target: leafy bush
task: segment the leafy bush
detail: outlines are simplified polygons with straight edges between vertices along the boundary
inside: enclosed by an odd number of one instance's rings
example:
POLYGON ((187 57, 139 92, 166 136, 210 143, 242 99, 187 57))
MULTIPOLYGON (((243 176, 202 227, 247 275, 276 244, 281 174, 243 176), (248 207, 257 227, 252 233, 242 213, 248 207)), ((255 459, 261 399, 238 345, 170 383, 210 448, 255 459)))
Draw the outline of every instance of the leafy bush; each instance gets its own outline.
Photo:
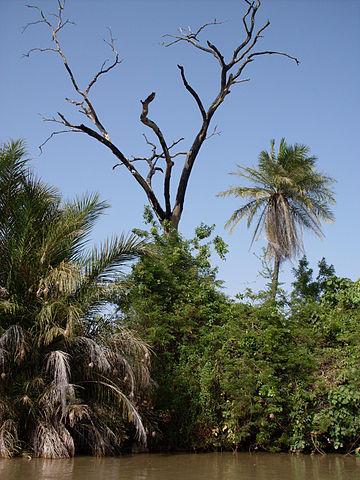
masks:
POLYGON ((151 255, 145 255, 134 267, 130 278, 126 281, 128 289, 126 295, 121 294, 114 301, 120 305, 127 325, 136 329, 140 336, 150 344, 155 353, 153 360, 152 376, 156 383, 154 406, 156 413, 155 429, 158 433, 153 440, 153 444, 162 448, 188 448, 190 431, 193 427, 196 415, 192 393, 189 387, 189 379, 183 376, 182 367, 184 348, 193 344, 197 344, 201 329, 219 323, 223 310, 227 305, 226 297, 219 291, 221 283, 215 280, 216 270, 211 268, 210 261, 212 245, 222 257, 226 251, 226 244, 218 237, 208 240, 214 228, 202 225, 196 229, 194 238, 189 241, 183 240, 179 234, 171 230, 164 234, 159 232, 151 218, 151 232, 137 231, 139 235, 144 236, 152 246, 151 255))
POLYGON ((359 376, 357 366, 359 362, 358 326, 360 311, 360 284, 336 277, 332 266, 328 266, 324 259, 319 263, 319 272, 314 281, 306 259, 302 259, 295 273, 294 287, 287 301, 274 305, 263 292, 252 295, 248 303, 244 295, 233 301, 221 293, 215 270, 210 267, 210 242, 202 243, 212 232, 202 225, 192 241, 185 240, 175 233, 159 234, 153 223, 151 233, 145 234, 154 247, 155 255, 143 258, 133 269, 126 298, 125 321, 137 330, 153 347, 155 354, 153 374, 158 386, 152 407, 157 433, 152 441, 152 448, 205 449, 260 449, 270 451, 347 451, 356 448, 360 432, 359 376))

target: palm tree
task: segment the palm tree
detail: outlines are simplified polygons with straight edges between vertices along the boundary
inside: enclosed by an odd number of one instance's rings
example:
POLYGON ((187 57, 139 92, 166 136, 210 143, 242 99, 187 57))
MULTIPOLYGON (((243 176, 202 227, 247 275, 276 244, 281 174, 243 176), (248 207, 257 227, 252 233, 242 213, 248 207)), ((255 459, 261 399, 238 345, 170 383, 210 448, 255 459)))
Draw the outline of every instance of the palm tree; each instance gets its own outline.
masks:
POLYGON ((275 140, 271 141, 270 151, 262 151, 259 156, 257 168, 244 167, 240 166, 234 174, 249 182, 250 186, 234 186, 219 194, 220 197, 234 196, 243 199, 247 199, 246 203, 236 210, 227 222, 226 227, 233 230, 240 221, 246 217, 248 229, 255 220, 255 227, 251 244, 257 239, 264 230, 268 242, 267 255, 274 260, 271 293, 271 297, 275 299, 278 287, 279 269, 282 262, 293 257, 303 249, 302 240, 302 230, 306 228, 322 238, 321 221, 333 221, 333 215, 329 206, 335 202, 331 186, 333 179, 318 172, 315 168, 316 157, 309 155, 310 151, 307 146, 298 144, 293 146, 289 145, 282 138, 277 154, 275 150, 275 140))
POLYGON ((92 249, 87 248, 88 236, 95 222, 107 206, 97 195, 91 195, 63 204, 59 193, 34 177, 28 169, 23 142, 16 141, 0 147, 0 430, 0 457, 10 457, 25 449, 35 456, 47 458, 61 458, 73 456, 75 451, 103 455, 118 452, 131 423, 139 441, 146 442, 145 430, 137 408, 142 391, 149 383, 149 348, 131 332, 106 319, 103 312, 121 268, 125 263, 138 257, 146 247, 134 236, 115 237, 92 249))

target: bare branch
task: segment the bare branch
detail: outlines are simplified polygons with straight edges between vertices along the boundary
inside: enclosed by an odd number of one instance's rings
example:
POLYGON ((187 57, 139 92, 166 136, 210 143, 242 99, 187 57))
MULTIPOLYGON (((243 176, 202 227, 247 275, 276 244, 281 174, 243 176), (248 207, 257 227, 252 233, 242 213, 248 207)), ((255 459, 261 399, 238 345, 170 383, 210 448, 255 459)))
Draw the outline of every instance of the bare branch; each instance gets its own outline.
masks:
POLYGON ((111 49, 114 54, 117 55, 118 53, 116 45, 116 40, 118 40, 114 38, 112 32, 111 27, 108 27, 109 36, 109 40, 108 42, 105 38, 104 41, 111 49))
POLYGON ((168 47, 180 42, 186 42, 191 44, 195 47, 201 50, 211 54, 219 60, 215 52, 210 48, 208 48, 200 44, 198 36, 203 30, 209 26, 214 25, 219 25, 225 22, 217 21, 215 18, 214 21, 204 24, 197 29, 196 32, 192 32, 190 27, 187 28, 187 32, 180 28, 179 27, 180 35, 166 34, 161 37, 164 38, 169 38, 174 39, 168 42, 165 41, 161 43, 163 46, 168 47))
POLYGON ((190 43, 195 46, 195 47, 207 52, 213 54, 212 50, 207 48, 199 43, 198 35, 205 29, 209 26, 215 25, 219 25, 225 22, 217 21, 217 19, 214 19, 214 21, 201 25, 194 33, 188 25, 187 30, 179 28, 180 35, 166 34, 161 37, 164 38, 170 38, 175 39, 168 42, 165 41, 161 43, 163 46, 168 47, 177 43, 184 41, 190 43))
POLYGON ((255 14, 254 13, 255 8, 254 7, 255 2, 254 1, 250 2, 249 0, 245 0, 249 7, 242 19, 243 24, 246 32, 249 36, 250 35, 253 27, 254 25, 255 14), (251 19, 251 26, 249 27, 247 23, 247 18, 250 13, 251 12, 252 12, 251 19))
POLYGON ((55 46, 47 48, 34 48, 28 51, 24 56, 29 57, 31 53, 36 51, 41 52, 55 52, 61 59, 76 93, 83 98, 83 102, 69 101, 80 108, 80 113, 84 114, 97 128, 104 137, 109 139, 109 135, 99 118, 93 104, 88 95, 91 89, 101 75, 106 74, 118 65, 121 61, 118 54, 113 36, 109 28, 109 34, 110 40, 105 42, 109 45, 114 55, 114 60, 110 65, 106 66, 107 60, 103 63, 101 68, 92 78, 85 90, 81 89, 73 71, 62 48, 58 38, 58 34, 66 25, 74 23, 69 20, 63 20, 63 12, 65 7, 65 3, 58 0, 58 14, 49 14, 57 19, 54 25, 40 8, 32 5, 27 6, 38 11, 41 18, 36 22, 32 22, 24 27, 23 30, 24 32, 28 26, 40 23, 45 23, 49 28, 51 32, 51 37, 55 46))
POLYGON ((144 137, 146 143, 152 147, 153 153, 157 152, 156 151, 156 145, 150 141, 149 140, 146 135, 146 134, 143 133, 143 137, 144 137))
MULTIPOLYGON (((58 12, 47 17, 43 11, 38 7, 31 5, 28 7, 37 11, 40 17, 38 21, 32 22, 23 28, 23 32, 32 25, 43 23, 49 28, 51 35, 53 46, 48 48, 35 48, 30 50, 26 56, 30 56, 31 52, 52 52, 59 56, 64 66, 71 83, 75 91, 81 98, 81 100, 67 98, 66 101, 78 108, 80 113, 86 116, 95 126, 97 130, 94 130, 83 124, 76 125, 72 123, 62 114, 58 111, 58 117, 45 119, 43 120, 54 122, 64 126, 64 129, 52 133, 42 146, 53 137, 61 132, 82 132, 95 139, 109 148, 119 161, 118 165, 124 165, 144 191, 157 216, 161 222, 167 217, 151 187, 138 171, 133 164, 111 141, 108 133, 99 118, 92 102, 89 97, 90 90, 101 76, 109 72, 118 65, 121 61, 115 45, 115 40, 109 28, 109 40, 104 40, 111 50, 114 57, 111 63, 107 60, 103 62, 99 71, 94 74, 86 88, 82 89, 68 60, 63 50, 58 37, 59 32, 67 25, 72 22, 63 19, 63 13, 65 5, 65 1, 58 0, 58 12), (55 18, 55 22, 50 20, 51 17, 55 18)), ((171 158, 170 156, 167 160, 169 169, 171 158)), ((167 183, 171 177, 167 173, 167 183)), ((159 167, 154 167, 155 170, 159 170, 159 167)))
POLYGON ((242 73, 247 65, 252 62, 254 57, 258 56, 269 55, 274 55, 283 56, 292 60, 298 65, 300 64, 300 61, 295 57, 283 52, 271 51, 264 51, 260 52, 255 52, 249 55, 246 60, 242 63, 238 69, 235 74, 229 76, 229 84, 242 83, 244 82, 242 81, 249 81, 249 79, 246 79, 238 81, 237 79, 242 73))
POLYGON ((100 76, 109 72, 119 64, 123 62, 122 61, 119 56, 119 54, 116 48, 115 41, 112 35, 112 32, 110 28, 108 28, 110 38, 110 42, 104 39, 104 41, 111 49, 114 55, 114 60, 109 66, 105 67, 109 59, 106 59, 103 63, 99 71, 97 72, 89 83, 84 93, 87 95, 92 87, 96 82, 100 76))
POLYGON ((33 48, 31 49, 27 52, 23 54, 22 53, 22 57, 30 57, 30 55, 34 52, 55 52, 56 54, 57 50, 55 49, 50 47, 48 48, 33 48))
MULTIPOLYGON (((150 142, 144 133, 143 136, 145 139, 146 143, 152 147, 152 155, 149 157, 138 157, 132 156, 132 161, 138 161, 155 162, 159 160, 160 159, 165 159, 165 156, 163 152, 159 153, 157 151, 157 147, 154 143, 150 142)), ((180 138, 177 140, 173 141, 171 145, 170 144, 168 148, 169 152, 169 155, 171 159, 175 158, 178 156, 187 154, 187 152, 182 152, 170 153, 170 150, 179 143, 184 140, 184 138, 180 138)))
POLYGON ((216 46, 209 41, 207 41, 207 44, 212 51, 214 52, 214 56, 218 59, 219 62, 221 67, 223 68, 226 66, 225 61, 223 56, 216 46))
POLYGON ((21 33, 24 33, 27 29, 28 28, 34 25, 36 25, 42 23, 47 23, 43 20, 36 20, 38 21, 30 22, 24 26, 22 28, 21 33))
POLYGON ((44 122, 48 122, 57 123, 63 125, 64 125, 64 122, 60 119, 58 119, 54 117, 46 117, 40 114, 39 114, 44 122))
POLYGON ((155 92, 153 92, 143 101, 141 101, 143 108, 140 117, 141 122, 148 127, 153 130, 158 139, 163 150, 164 155, 166 162, 171 162, 169 151, 166 141, 162 132, 156 123, 148 117, 149 104, 155 99, 155 92))
MULTIPOLYGON (((152 178, 157 171, 164 173, 164 170, 160 167, 157 166, 157 161, 166 159, 163 152, 157 152, 157 147, 154 143, 149 140, 145 134, 143 134, 145 141, 151 148, 152 152, 151 156, 132 156, 130 161, 130 163, 142 161, 148 163, 149 171, 147 177, 147 181, 151 187, 152 178)), ((168 146, 169 154, 171 159, 181 156, 187 155, 187 152, 181 151, 174 153, 170 153, 171 149, 172 149, 182 141, 184 140, 184 138, 180 138, 174 141, 168 146)), ((124 164, 121 162, 114 165, 113 169, 124 164)))
POLYGON ((248 10, 243 17, 242 20, 247 36, 243 42, 236 48, 233 53, 233 61, 235 61, 239 52, 248 44, 252 37, 253 32, 255 25, 255 19, 257 11, 261 4, 260 0, 255 0, 251 2, 246 0, 249 6, 248 10), (250 27, 247 22, 247 18, 251 12, 250 23, 250 27))
POLYGON ((206 141, 215 136, 219 136, 221 135, 221 131, 217 131, 218 127, 219 126, 215 125, 213 130, 212 133, 206 136, 204 141, 206 141))
POLYGON ((171 145, 169 146, 169 150, 170 150, 179 143, 185 139, 182 137, 177 140, 173 141, 171 145))
POLYGON ((197 48, 214 56, 214 52, 209 48, 205 47, 197 42, 197 41, 191 38, 178 36, 170 35, 164 35, 164 37, 170 37, 176 39, 168 43, 163 43, 163 46, 168 47, 173 45, 179 42, 184 41, 191 44, 197 48))
POLYGON ((42 120, 45 122, 49 122, 58 124, 62 125, 66 127, 66 129, 55 131, 52 132, 39 147, 40 155, 43 153, 43 148, 48 142, 50 140, 55 136, 59 134, 68 133, 83 133, 80 128, 73 124, 62 114, 58 112, 58 118, 54 117, 46 117, 41 115, 42 120))
POLYGON ((76 106, 83 108, 84 102, 85 101, 76 101, 71 99, 67 97, 66 96, 65 100, 70 103, 76 106))
MULTIPOLYGON (((45 23, 51 28, 52 28, 52 25, 46 17, 44 13, 38 6, 32 5, 26 5, 28 9, 33 9, 38 11, 41 17, 41 20, 38 22, 45 23)), ((27 27, 35 24, 35 22, 32 22, 24 27, 23 26, 23 30, 24 32, 27 28, 27 27)))
POLYGON ((228 68, 232 68, 235 64, 240 62, 241 60, 245 58, 247 54, 251 51, 258 41, 262 36, 262 34, 270 25, 269 19, 258 31, 253 39, 250 44, 249 43, 252 38, 253 26, 251 31, 247 39, 238 48, 234 50, 233 58, 231 62, 229 63, 228 68), (248 44, 250 45, 243 51, 242 51, 248 44), (238 56, 240 52, 242 52, 240 56, 238 56))
MULTIPOLYGON (((115 145, 108 139, 99 134, 98 132, 90 128, 83 124, 81 124, 75 127, 82 131, 106 146, 120 161, 119 165, 124 165, 130 172, 137 182, 142 188, 146 194, 150 203, 153 207, 156 214, 161 222, 166 219, 166 215, 159 202, 151 187, 135 167, 115 145)), ((113 169, 116 168, 117 165, 113 165, 113 169)))
POLYGON ((181 151, 179 152, 178 152, 172 155, 171 158, 173 159, 179 156, 184 156, 188 155, 188 151, 181 151))
POLYGON ((250 81, 250 78, 245 78, 247 79, 237 80, 232 80, 231 83, 234 84, 238 84, 245 83, 250 81))
POLYGON ((186 79, 184 71, 184 67, 180 65, 177 65, 180 71, 181 77, 184 85, 187 90, 188 90, 195 100, 200 110, 203 120, 205 120, 206 116, 206 112, 201 100, 199 96, 195 90, 190 86, 186 79))
POLYGON ((81 128, 80 127, 73 124, 69 122, 63 114, 59 112, 57 112, 59 117, 60 117, 64 124, 66 126, 73 129, 81 130, 81 128))
POLYGON ((249 55, 248 58, 250 59, 256 56, 267 55, 277 55, 286 57, 294 61, 298 66, 300 63, 300 61, 295 57, 283 52, 273 51, 264 51, 260 52, 255 52, 249 55))
POLYGON ((49 141, 55 136, 59 134, 68 133, 82 133, 80 130, 68 129, 65 130, 55 131, 51 133, 49 137, 38 147, 40 151, 40 155, 42 155, 43 151, 43 148, 47 143, 49 141))
POLYGON ((195 33, 191 34, 191 31, 190 33, 193 37, 195 39, 198 41, 198 36, 203 30, 209 26, 218 25, 225 23, 222 21, 218 21, 215 17, 214 21, 207 23, 199 27, 195 33))
POLYGON ((70 129, 75 130, 79 130, 81 129, 77 126, 71 123, 64 115, 59 112, 57 112, 58 118, 54 117, 45 117, 44 115, 40 115, 43 121, 46 122, 56 123, 65 126, 70 129))

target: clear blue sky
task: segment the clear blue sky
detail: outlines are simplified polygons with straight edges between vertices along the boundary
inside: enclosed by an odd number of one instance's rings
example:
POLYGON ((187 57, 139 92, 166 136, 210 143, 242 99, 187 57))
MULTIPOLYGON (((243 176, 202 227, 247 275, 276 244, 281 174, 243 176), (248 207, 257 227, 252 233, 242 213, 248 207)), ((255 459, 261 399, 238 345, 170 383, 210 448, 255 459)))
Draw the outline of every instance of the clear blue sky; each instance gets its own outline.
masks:
MULTIPOLYGON (((227 292, 233 294, 246 287, 259 288, 264 283, 257 275, 260 263, 251 252, 259 253, 264 242, 260 241, 249 251, 251 234, 242 223, 232 236, 223 230, 223 224, 237 206, 236 200, 216 199, 216 194, 235 180, 227 174, 239 163, 250 165, 255 164, 259 152, 268 146, 271 138, 307 144, 319 159, 318 168, 337 179, 336 190, 335 224, 324 226, 325 240, 304 233, 305 252, 313 265, 323 256, 335 265, 337 274, 355 279, 359 277, 360 268, 359 255, 360 218, 359 207, 360 173, 359 137, 360 87, 360 0, 264 0, 258 21, 272 20, 261 46, 267 49, 279 49, 297 56, 301 62, 300 67, 281 57, 264 57, 253 63, 248 71, 252 81, 235 87, 216 115, 215 122, 222 134, 207 141, 198 159, 189 187, 181 229, 187 237, 200 222, 217 225, 217 232, 229 243, 230 252, 225 263, 219 262, 219 275, 225 282, 227 292)), ((116 37, 123 62, 117 70, 98 84, 94 91, 97 108, 113 139, 128 156, 147 152, 141 135, 145 127, 139 123, 140 101, 152 91, 158 92, 150 112, 171 140, 182 136, 189 142, 199 124, 199 116, 192 100, 180 82, 177 63, 185 65, 188 78, 208 103, 217 89, 217 65, 213 59, 182 45, 166 49, 160 46, 161 34, 174 33, 179 26, 196 27, 214 18, 227 21, 222 25, 209 29, 207 37, 229 54, 243 36, 241 20, 245 3, 240 0, 67 0, 67 14, 78 25, 69 27, 62 38, 71 63, 81 82, 85 83, 107 55, 106 46, 102 40, 109 25, 116 37)), ((125 169, 111 170, 115 160, 104 148, 83 135, 71 134, 60 136, 49 142, 41 157, 37 148, 49 134, 50 126, 42 122, 39 114, 50 115, 59 111, 71 113, 63 98, 72 95, 70 83, 58 58, 49 54, 36 54, 29 60, 20 57, 29 48, 48 45, 48 31, 40 24, 21 34, 21 27, 36 18, 23 0, 0 0, 0 106, 1 141, 21 137, 25 138, 36 173, 50 183, 58 186, 67 199, 88 191, 97 191, 113 205, 94 232, 94 241, 141 225, 145 196, 125 169)), ((56 0, 44 0, 35 3, 50 12, 56 7, 56 0)), ((283 268, 282 279, 289 283, 291 277, 291 263, 283 268)))

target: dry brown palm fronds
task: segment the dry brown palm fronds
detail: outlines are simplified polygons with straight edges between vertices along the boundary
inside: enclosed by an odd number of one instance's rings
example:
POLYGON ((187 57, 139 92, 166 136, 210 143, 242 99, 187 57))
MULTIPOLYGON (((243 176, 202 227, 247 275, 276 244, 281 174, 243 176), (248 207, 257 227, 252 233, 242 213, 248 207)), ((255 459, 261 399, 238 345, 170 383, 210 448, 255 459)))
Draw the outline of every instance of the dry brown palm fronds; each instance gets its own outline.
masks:
POLYGON ((4 348, 0 346, 0 373, 4 373, 9 360, 9 352, 4 348))
MULTIPOLYGON (((90 330, 89 325, 102 306, 111 296, 111 284, 117 277, 124 262, 135 258, 143 252, 143 244, 134 236, 116 238, 89 252, 84 251, 88 235, 95 221, 106 206, 95 194, 63 204, 58 192, 32 177, 27 170, 23 149, 18 149, 16 153, 9 145, 10 153, 5 153, 8 147, 0 148, 0 161, 6 154, 6 162, 1 167, 8 165, 11 179, 5 199, 9 207, 9 217, 4 215, 0 236, 3 264, 0 297, 0 314, 8 328, 0 327, 0 455, 11 456, 15 450, 18 434, 23 448, 34 450, 36 456, 47 458, 61 458, 73 456, 75 447, 72 433, 81 447, 87 445, 87 454, 93 447, 90 442, 95 441, 95 454, 111 453, 114 445, 118 446, 130 419, 137 416, 130 403, 125 409, 126 398, 134 394, 145 353, 140 354, 142 344, 129 346, 124 334, 122 344, 112 346, 101 336, 105 329, 110 338, 115 328, 90 330), (123 399, 108 388, 83 383, 100 378, 125 394, 123 399), (84 440, 74 432, 83 424, 94 425, 95 430, 84 440), (21 173, 20 177, 14 174, 17 170, 21 173)), ((0 183, 5 180, 0 174, 0 183)))
POLYGON ((84 381, 83 384, 93 384, 101 388, 102 387, 109 396, 111 398, 115 401, 122 410, 122 418, 126 421, 133 424, 135 428, 136 434, 135 436, 138 441, 144 445, 146 445, 147 439, 147 435, 140 416, 136 408, 126 395, 122 391, 118 385, 117 385, 109 379, 104 377, 103 380, 93 381, 84 381))
POLYGON ((38 343, 39 346, 48 346, 59 337, 71 338, 74 334, 74 328, 78 325, 83 314, 81 308, 74 304, 69 304, 64 298, 63 301, 58 300, 45 302, 41 308, 37 315, 38 343))
POLYGON ((112 371, 111 372, 112 376, 116 378, 122 383, 130 386, 130 394, 131 398, 134 394, 135 388, 135 376, 134 371, 132 367, 125 357, 120 353, 109 348, 106 351, 106 355, 112 367, 112 371))
POLYGON ((58 350, 51 352, 46 356, 44 368, 46 376, 50 379, 51 383, 45 387, 45 390, 39 401, 44 415, 48 421, 55 416, 59 414, 62 419, 67 413, 67 409, 69 402, 73 401, 75 397, 75 391, 74 387, 70 382, 70 376, 69 355, 63 351, 58 350))
POLYGON ((75 350, 77 358, 82 360, 82 361, 88 368, 99 372, 105 374, 111 371, 111 366, 107 357, 106 347, 100 345, 93 340, 87 337, 77 337, 73 343, 75 350))
POLYGON ((46 277, 40 280, 38 290, 38 296, 44 297, 45 296, 51 294, 52 298, 65 294, 65 295, 72 294, 78 286, 80 282, 80 267, 76 263, 67 261, 62 261, 59 265, 51 269, 46 277))
POLYGON ((24 359, 29 348, 29 336, 27 332, 19 325, 16 324, 11 326, 4 332, 0 338, 0 348, 4 349, 12 358, 15 363, 20 364, 24 359))
POLYGON ((7 313, 13 314, 15 313, 17 308, 18 308, 18 304, 15 302, 8 299, 1 299, 0 302, 0 311, 4 311, 2 312, 7 313))
POLYGON ((0 428, 0 457, 5 458, 11 458, 19 452, 19 441, 17 427, 16 423, 10 419, 6 419, 2 424, 0 428))
POLYGON ((117 330, 114 334, 109 342, 109 345, 115 346, 125 354, 133 356, 135 354, 136 357, 145 357, 150 351, 150 346, 145 342, 139 338, 135 332, 126 328, 122 327, 117 330))
POLYGON ((90 423, 82 424, 77 428, 77 432, 83 439, 94 456, 101 457, 107 455, 112 455, 116 453, 120 444, 120 440, 114 432, 107 426, 97 420, 90 423))
POLYGON ((65 329, 63 334, 64 336, 65 337, 69 339, 73 338, 76 326, 78 326, 83 315, 83 312, 81 308, 74 304, 69 304, 66 308, 64 317, 66 318, 66 324, 65 329))
POLYGON ((146 343, 139 339, 135 333, 122 327, 108 342, 109 349, 117 359, 117 363, 121 364, 125 370, 125 374, 133 385, 142 388, 148 387, 150 383, 150 348, 146 343))
POLYGON ((64 446, 65 446, 69 453, 70 457, 73 457, 75 453, 75 448, 74 441, 70 433, 63 424, 60 424, 58 428, 59 432, 59 437, 60 437, 62 441, 64 446))
POLYGON ((275 256, 285 260, 295 255, 303 249, 301 237, 301 234, 298 230, 287 199, 283 195, 279 194, 270 199, 269 199, 265 217, 265 229, 268 242, 268 254, 271 258, 275 256))
POLYGON ((69 354, 59 350, 50 352, 46 358, 45 372, 51 377, 55 385, 59 386, 68 385, 69 383, 70 370, 69 361, 69 354))
POLYGON ((41 412, 43 417, 46 421, 51 422, 55 419, 61 421, 67 415, 69 402, 74 400, 75 396, 75 389, 72 384, 62 385, 56 385, 52 383, 45 391, 39 400, 39 404, 41 408, 41 412))
POLYGON ((80 404, 72 404, 68 406, 67 421, 70 426, 70 427, 74 427, 78 422, 90 420, 91 411, 88 405, 80 404))
POLYGON ((48 459, 65 458, 70 458, 74 452, 74 446, 71 440, 69 439, 70 435, 62 425, 58 431, 51 423, 39 422, 32 433, 31 440, 31 444, 35 457, 48 458, 48 459))

